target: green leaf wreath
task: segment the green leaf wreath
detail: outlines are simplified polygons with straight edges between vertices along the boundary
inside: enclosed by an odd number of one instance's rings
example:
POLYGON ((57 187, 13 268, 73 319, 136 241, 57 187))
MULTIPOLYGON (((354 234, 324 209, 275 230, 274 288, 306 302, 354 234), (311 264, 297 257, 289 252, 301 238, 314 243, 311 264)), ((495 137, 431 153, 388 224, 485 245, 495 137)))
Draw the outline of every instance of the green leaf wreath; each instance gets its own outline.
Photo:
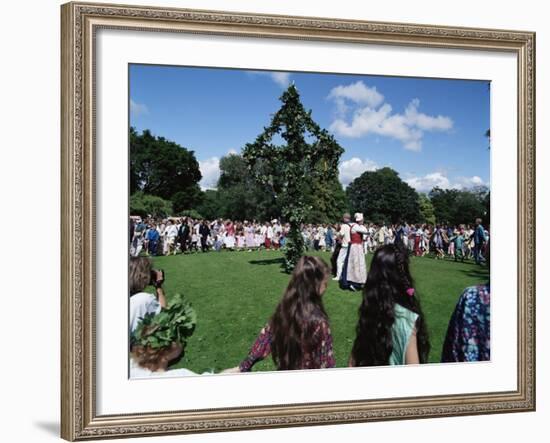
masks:
POLYGON ((174 342, 180 344, 184 349, 188 338, 193 334, 196 324, 197 318, 196 313, 192 306, 182 295, 178 293, 173 296, 170 300, 167 307, 163 309, 157 314, 147 314, 142 318, 132 336, 131 340, 132 346, 140 346, 154 348, 156 349, 170 346, 174 342))

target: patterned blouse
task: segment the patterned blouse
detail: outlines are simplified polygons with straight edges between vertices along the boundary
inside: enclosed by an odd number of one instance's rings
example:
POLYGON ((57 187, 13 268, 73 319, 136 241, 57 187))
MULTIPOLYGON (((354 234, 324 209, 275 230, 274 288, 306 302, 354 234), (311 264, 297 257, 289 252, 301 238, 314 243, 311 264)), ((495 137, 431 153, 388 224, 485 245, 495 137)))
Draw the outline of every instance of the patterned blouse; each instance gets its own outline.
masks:
POLYGON ((449 324, 443 348, 442 362, 490 361, 490 286, 486 284, 467 288, 460 297, 449 324))
MULTIPOLYGON (((333 351, 333 343, 329 323, 325 320, 320 320, 314 323, 314 329, 312 342, 320 344, 313 349, 304 349, 301 363, 298 369, 314 369, 331 368, 335 367, 335 361, 333 351)), ((260 332, 247 357, 240 363, 239 368, 241 372, 246 372, 251 371, 253 365, 259 361, 267 357, 271 352, 272 331, 270 325, 266 324, 260 332)))

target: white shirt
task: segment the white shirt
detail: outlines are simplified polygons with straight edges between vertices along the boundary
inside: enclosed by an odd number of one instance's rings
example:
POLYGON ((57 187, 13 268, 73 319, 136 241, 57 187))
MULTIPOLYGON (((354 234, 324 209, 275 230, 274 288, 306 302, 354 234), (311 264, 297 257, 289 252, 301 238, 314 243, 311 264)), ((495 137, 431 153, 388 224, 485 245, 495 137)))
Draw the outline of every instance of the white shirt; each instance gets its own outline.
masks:
POLYGON ((368 229, 363 225, 358 224, 354 224, 352 228, 351 227, 351 232, 356 233, 366 234, 368 233, 368 229))
POLYGON ((351 229, 349 225, 347 224, 342 224, 340 228, 339 234, 342 238, 342 241, 341 246, 344 247, 348 247, 349 244, 351 240, 351 229))
POLYGON ((177 226, 173 225, 169 225, 166 229, 166 234, 169 238, 173 237, 175 238, 177 236, 178 230, 177 226))
POLYGON ((154 372, 148 369, 140 367, 131 357, 130 360, 130 379, 143 378, 147 378, 160 377, 164 378, 169 377, 173 377, 192 376, 199 375, 188 369, 184 368, 174 369, 163 371, 156 371, 154 372))
POLYGON ((161 308, 160 304, 155 296, 151 294, 142 292, 130 296, 130 314, 129 319, 130 333, 134 332, 138 325, 140 320, 147 314, 152 313, 157 314, 160 312, 161 308))

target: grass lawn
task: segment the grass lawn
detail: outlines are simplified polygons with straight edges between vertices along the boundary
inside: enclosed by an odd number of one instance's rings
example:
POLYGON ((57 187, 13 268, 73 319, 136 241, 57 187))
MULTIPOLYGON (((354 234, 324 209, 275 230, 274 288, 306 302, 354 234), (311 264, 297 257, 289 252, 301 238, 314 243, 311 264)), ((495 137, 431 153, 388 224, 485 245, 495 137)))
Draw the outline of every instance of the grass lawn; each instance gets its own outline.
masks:
MULTIPOLYGON (((196 331, 190 339, 184 357, 172 367, 186 367, 198 373, 220 370, 238 365, 247 354, 257 335, 274 310, 289 280, 289 276, 281 271, 281 253, 273 251, 234 252, 224 251, 153 258, 154 266, 165 270, 166 280, 164 287, 168 298, 176 292, 184 293, 195 309, 198 317, 196 331)), ((484 282, 488 279, 487 270, 472 263, 458 263, 430 258, 411 257, 411 267, 428 325, 432 347, 429 361, 438 363, 449 319, 459 296, 465 287, 484 282)), ((324 304, 330 319, 336 361, 338 368, 346 366, 355 335, 357 312, 361 299, 361 294, 339 289, 337 282, 331 281, 324 297, 324 304)), ((254 366, 254 370, 275 370, 271 357, 254 366)), ((331 254, 320 252, 319 255, 329 262, 331 254)), ((366 256, 369 263, 372 254, 366 256)))

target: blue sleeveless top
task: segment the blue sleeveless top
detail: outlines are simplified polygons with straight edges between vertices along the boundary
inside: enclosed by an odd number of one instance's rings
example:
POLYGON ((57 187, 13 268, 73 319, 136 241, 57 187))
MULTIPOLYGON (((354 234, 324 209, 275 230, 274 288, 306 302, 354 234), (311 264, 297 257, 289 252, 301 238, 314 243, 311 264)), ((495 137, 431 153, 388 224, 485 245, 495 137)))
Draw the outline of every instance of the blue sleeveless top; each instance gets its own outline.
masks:
POLYGON ((394 307, 395 320, 392 329, 392 335, 393 349, 389 359, 389 365, 400 365, 405 364, 405 360, 406 350, 418 316, 419 315, 396 303, 394 307))

